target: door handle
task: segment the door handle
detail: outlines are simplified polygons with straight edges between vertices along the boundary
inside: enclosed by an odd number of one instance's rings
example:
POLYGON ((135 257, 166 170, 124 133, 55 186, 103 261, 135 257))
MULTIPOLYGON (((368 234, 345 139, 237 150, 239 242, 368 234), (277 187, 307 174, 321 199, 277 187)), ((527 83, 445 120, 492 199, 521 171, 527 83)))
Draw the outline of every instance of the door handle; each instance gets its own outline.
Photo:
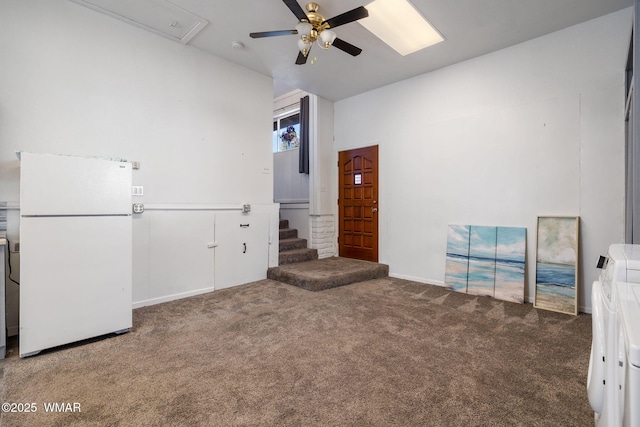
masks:
POLYGON ((247 249, 247 247, 246 243, 243 243, 243 253, 246 253, 247 249))
POLYGON ((378 211, 378 209, 374 207, 372 207, 372 212, 374 213, 378 211))

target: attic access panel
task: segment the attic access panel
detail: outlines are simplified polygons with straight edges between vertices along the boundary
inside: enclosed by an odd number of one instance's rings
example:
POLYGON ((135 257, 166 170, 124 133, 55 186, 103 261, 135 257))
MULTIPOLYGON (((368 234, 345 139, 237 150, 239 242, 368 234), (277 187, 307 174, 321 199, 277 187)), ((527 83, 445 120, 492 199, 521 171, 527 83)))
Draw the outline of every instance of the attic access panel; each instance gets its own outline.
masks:
POLYGON ((155 33, 179 42, 186 44, 200 31, 208 24, 207 20, 193 13, 183 9, 164 0, 138 0, 134 1, 120 0, 71 0, 71 1, 87 7, 138 27, 155 33))

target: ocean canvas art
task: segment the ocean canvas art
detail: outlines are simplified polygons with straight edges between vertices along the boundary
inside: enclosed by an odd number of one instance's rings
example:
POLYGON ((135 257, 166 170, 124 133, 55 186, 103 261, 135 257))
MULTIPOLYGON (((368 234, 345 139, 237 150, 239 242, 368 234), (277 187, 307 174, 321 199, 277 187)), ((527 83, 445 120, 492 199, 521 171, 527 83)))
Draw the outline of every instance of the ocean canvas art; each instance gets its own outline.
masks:
POLYGON ((448 289, 463 293, 467 293, 469 258, 469 226, 459 225, 449 225, 448 229, 445 276, 445 284, 448 289))
POLYGON ((517 227, 471 226, 468 225, 449 225, 447 245, 445 283, 448 289, 475 295, 493 297, 504 300, 519 303, 524 303, 525 258, 526 246, 526 229, 517 227))
POLYGON ((495 297, 494 298, 524 304, 525 271, 526 255, 526 228, 516 227, 497 227, 496 266, 495 297))
POLYGON ((570 314, 577 314, 577 285, 579 217, 538 217, 537 232, 537 242, 536 265, 535 307, 570 314))
POLYGON ((468 285, 467 292, 468 294, 494 297, 496 262, 496 239, 497 227, 477 226, 470 226, 469 256, 468 285))

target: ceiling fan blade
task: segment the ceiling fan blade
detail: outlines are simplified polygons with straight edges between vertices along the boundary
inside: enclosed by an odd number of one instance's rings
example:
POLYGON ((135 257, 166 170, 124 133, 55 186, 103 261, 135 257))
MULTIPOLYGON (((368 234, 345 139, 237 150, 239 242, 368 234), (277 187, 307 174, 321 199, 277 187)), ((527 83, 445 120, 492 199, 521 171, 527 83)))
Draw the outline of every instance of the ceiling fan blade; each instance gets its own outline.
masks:
POLYGON ((337 48, 353 56, 355 56, 359 55, 362 51, 363 50, 353 45, 338 38, 337 38, 333 41, 332 46, 337 48))
POLYGON ((298 34, 296 30, 278 30, 280 31, 276 31, 256 32, 250 33, 250 37, 253 38, 257 38, 270 37, 287 35, 298 34))
POLYGON ((295 63, 297 65, 302 65, 306 63, 307 61, 308 55, 307 53, 307 56, 303 55, 301 51, 299 51, 298 56, 295 63))
POLYGON ((296 0, 282 0, 298 19, 299 21, 308 20, 307 16, 303 9, 296 0))
POLYGON ((361 6, 352 10, 336 16, 332 18, 326 20, 321 24, 328 24, 330 28, 334 28, 338 26, 346 24, 369 16, 367 9, 363 6, 361 6))

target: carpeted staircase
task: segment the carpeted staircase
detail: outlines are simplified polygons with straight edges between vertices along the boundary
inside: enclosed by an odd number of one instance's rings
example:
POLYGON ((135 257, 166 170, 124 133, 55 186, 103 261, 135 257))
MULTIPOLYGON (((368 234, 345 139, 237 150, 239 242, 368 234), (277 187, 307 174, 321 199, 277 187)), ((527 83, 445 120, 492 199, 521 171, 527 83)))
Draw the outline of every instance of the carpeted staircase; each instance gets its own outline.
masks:
POLYGON ((388 265, 353 259, 334 257, 318 259, 317 249, 307 249, 307 240, 298 238, 297 229, 290 229, 288 220, 280 220, 280 227, 279 266, 267 269, 267 278, 299 287, 312 291, 318 291, 388 276, 389 269, 388 265))
POLYGON ((298 230, 289 228, 289 220, 280 220, 279 227, 279 265, 289 264, 294 263, 313 260, 317 260, 318 256, 317 249, 311 249, 307 248, 307 240, 305 239, 298 238, 298 230))

